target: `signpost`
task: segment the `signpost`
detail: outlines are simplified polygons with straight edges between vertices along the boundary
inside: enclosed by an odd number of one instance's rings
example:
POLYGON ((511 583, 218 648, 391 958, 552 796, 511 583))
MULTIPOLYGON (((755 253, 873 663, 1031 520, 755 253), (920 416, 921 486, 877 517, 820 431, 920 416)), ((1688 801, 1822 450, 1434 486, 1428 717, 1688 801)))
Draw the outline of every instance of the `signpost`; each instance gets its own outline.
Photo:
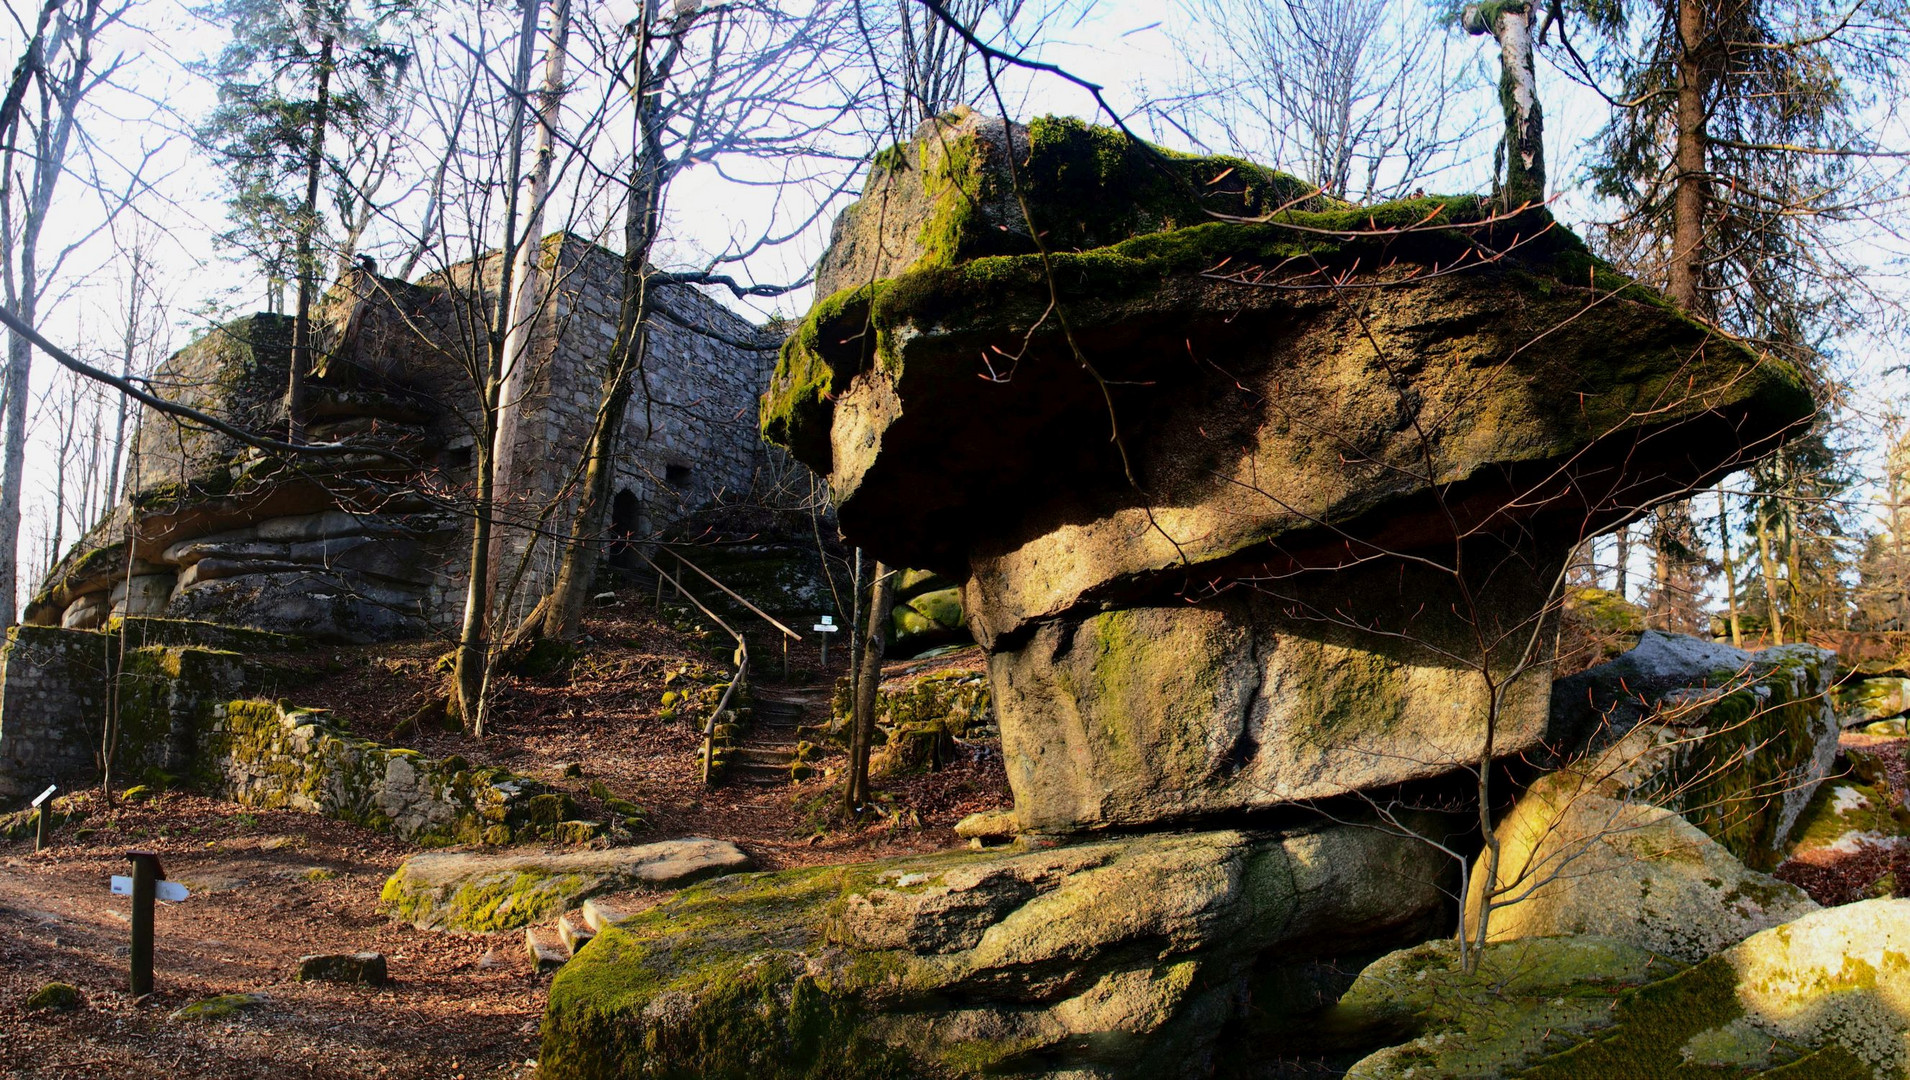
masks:
POLYGON ((812 631, 824 635, 821 639, 821 665, 826 671, 827 665, 827 643, 829 639, 827 635, 838 632, 841 628, 834 623, 833 616, 822 615, 819 622, 812 626, 812 631))
POLYGON ((44 850, 47 841, 49 805, 48 801, 57 789, 57 784, 50 784, 32 803, 32 807, 36 809, 36 835, 35 852, 38 853, 44 850))
POLYGON ((133 873, 130 877, 114 875, 111 880, 112 894, 132 896, 130 975, 130 990, 135 998, 152 992, 153 980, 154 902, 156 898, 174 902, 184 901, 190 892, 178 883, 165 881, 165 874, 156 853, 129 851, 126 857, 133 862, 133 873))

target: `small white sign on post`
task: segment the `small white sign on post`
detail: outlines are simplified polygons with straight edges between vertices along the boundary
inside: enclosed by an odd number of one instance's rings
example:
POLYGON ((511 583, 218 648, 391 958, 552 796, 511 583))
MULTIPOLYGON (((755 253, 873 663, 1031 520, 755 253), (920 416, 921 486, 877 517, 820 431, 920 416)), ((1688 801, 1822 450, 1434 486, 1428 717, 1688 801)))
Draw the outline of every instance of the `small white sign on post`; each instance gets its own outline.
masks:
POLYGON ((57 789, 57 785, 48 785, 50 786, 32 801, 32 807, 37 808, 41 806, 48 798, 52 796, 57 789))
MULTIPOLYGON (((191 895, 186 887, 174 881, 157 881, 155 885, 155 899, 173 903, 182 902, 191 895)), ((131 896, 134 882, 130 876, 112 875, 110 887, 112 895, 131 896)))
MULTIPOLYGON (((822 615, 818 617, 820 621, 812 626, 812 631, 826 635, 838 632, 841 628, 834 623, 833 616, 822 615)), ((826 669, 827 665, 827 647, 828 638, 821 638, 821 663, 826 669)))

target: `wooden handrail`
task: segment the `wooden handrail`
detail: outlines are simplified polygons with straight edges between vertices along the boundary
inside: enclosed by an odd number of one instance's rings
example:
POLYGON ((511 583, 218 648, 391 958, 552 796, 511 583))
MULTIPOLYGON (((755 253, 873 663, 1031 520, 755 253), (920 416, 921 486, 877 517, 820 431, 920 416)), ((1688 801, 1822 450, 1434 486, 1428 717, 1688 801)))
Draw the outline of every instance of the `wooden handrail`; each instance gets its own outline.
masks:
POLYGON ((702 781, 707 785, 712 781, 714 729, 718 719, 726 709, 736 690, 746 680, 749 660, 748 644, 745 638, 683 587, 679 579, 671 575, 639 550, 637 554, 657 573, 660 581, 668 581, 687 599, 737 642, 735 674, 704 723, 701 762, 702 781))

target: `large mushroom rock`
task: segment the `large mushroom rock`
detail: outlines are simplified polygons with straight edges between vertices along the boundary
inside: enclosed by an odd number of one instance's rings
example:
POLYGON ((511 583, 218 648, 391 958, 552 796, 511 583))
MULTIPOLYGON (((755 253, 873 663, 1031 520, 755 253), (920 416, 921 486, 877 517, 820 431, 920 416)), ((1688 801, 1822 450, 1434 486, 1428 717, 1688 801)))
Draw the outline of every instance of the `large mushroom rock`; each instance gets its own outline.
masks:
POLYGON ((1039 1077, 1168 1078, 1212 1075, 1215 1063, 1270 1054, 1256 1031, 1304 975, 1303 960, 1375 951, 1437 931, 1453 866, 1433 845, 1410 833, 1384 831, 1368 821, 1277 834, 1234 831, 1144 835, 1045 850, 953 853, 728 877, 697 886, 604 931, 557 974, 544 1018, 540 1076, 553 1080, 691 1076, 751 1080, 805 1077, 1039 1077))
POLYGON ((888 562, 964 578, 966 619, 987 648, 1019 816, 1030 827, 1063 829, 1150 822, 1238 810, 1432 776, 1479 757, 1489 719, 1496 753, 1530 751, 1545 738, 1548 603, 1561 566, 1578 542, 1774 448, 1813 413, 1797 372, 1682 316, 1649 291, 1611 273, 1541 212, 1493 222, 1478 198, 1421 199, 1357 208, 1309 197, 1295 181, 1242 161, 1160 155, 1077 121, 1041 119, 1024 128, 961 113, 929 123, 914 143, 885 155, 823 262, 823 297, 786 345, 762 411, 765 433, 829 476, 844 533, 888 562))

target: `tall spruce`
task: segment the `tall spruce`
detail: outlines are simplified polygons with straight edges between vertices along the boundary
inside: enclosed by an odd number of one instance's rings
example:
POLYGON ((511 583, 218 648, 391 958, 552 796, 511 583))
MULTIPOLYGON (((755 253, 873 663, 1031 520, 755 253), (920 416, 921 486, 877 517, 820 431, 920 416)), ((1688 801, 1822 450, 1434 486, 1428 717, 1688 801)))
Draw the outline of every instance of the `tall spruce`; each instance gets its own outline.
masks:
MULTIPOLYGON (((1659 285, 1678 305, 1800 368, 1825 400, 1836 397, 1823 353, 1857 317, 1867 292, 1860 275, 1836 254, 1840 228, 1871 210, 1870 201, 1898 189, 1898 158, 1873 140, 1868 112, 1877 102, 1900 100, 1899 70, 1910 48, 1903 11, 1805 0, 1591 0, 1558 26, 1566 57, 1612 106, 1590 169, 1596 191, 1618 211, 1597 233, 1605 254, 1635 276, 1659 285), (1595 31, 1582 51, 1567 32, 1575 20, 1595 31)), ((1819 434, 1778 465, 1758 470, 1758 495, 1745 518, 1756 543, 1749 560, 1772 636, 1780 641, 1840 616, 1833 571, 1811 585, 1792 578, 1815 563, 1808 539, 1842 533, 1827 500, 1841 487, 1829 434, 1819 434)), ((1700 568, 1701 559, 1675 540, 1692 534, 1688 503, 1660 511, 1670 526, 1653 532, 1663 598, 1678 596, 1677 582, 1700 568)))
POLYGON ((304 381, 315 365, 311 316, 318 295, 327 231, 320 195, 341 172, 327 144, 331 135, 361 136, 408 63, 408 51, 382 39, 389 24, 413 11, 407 0, 376 0, 366 7, 347 0, 222 0, 199 11, 200 16, 230 29, 231 39, 202 70, 217 83, 218 104, 199 126, 198 139, 226 174, 233 227, 220 240, 259 262, 268 282, 268 307, 283 311, 282 289, 288 274, 295 285, 294 325, 284 409, 289 440, 301 441, 305 417, 304 381))

